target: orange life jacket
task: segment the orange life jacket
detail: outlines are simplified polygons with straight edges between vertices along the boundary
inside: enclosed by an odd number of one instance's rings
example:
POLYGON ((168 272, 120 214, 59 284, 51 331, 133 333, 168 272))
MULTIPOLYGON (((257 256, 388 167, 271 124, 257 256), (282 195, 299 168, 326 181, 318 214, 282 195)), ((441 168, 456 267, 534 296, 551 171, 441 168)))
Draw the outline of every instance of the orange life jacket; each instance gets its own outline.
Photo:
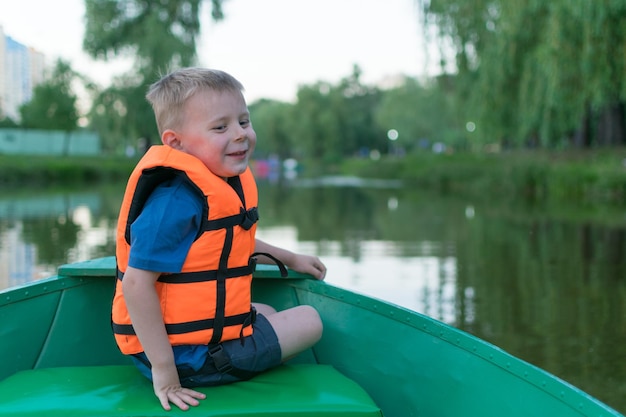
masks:
POLYGON ((156 290, 160 300, 163 318, 171 345, 216 343, 252 334, 251 282, 254 263, 251 257, 254 251, 258 200, 256 184, 249 167, 241 176, 230 178, 228 182, 210 172, 201 161, 190 155, 166 146, 153 146, 140 161, 130 177, 121 208, 117 229, 116 255, 118 275, 112 311, 113 329, 116 341, 122 353, 131 354, 142 352, 142 347, 133 329, 124 298, 122 284, 123 275, 127 268, 130 249, 130 226, 140 213, 148 197, 159 183, 180 175, 194 185, 205 204, 202 227, 191 247, 180 273, 161 275, 156 283, 156 290))

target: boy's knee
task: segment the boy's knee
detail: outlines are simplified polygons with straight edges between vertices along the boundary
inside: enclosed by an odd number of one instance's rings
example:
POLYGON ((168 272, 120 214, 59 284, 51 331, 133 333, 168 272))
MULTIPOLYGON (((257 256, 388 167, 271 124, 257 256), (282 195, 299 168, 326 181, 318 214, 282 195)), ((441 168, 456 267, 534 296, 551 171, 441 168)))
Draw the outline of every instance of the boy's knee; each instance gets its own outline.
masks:
POLYGON ((252 304, 255 308, 257 312, 258 313, 263 315, 267 317, 268 316, 276 313, 278 311, 271 306, 266 304, 258 303, 252 303, 252 304))
POLYGON ((307 326, 310 330, 311 334, 311 337, 317 340, 321 339, 323 331, 323 323, 320 316, 318 311, 314 307, 307 305, 303 305, 299 306, 303 311, 303 316, 306 317, 307 326))

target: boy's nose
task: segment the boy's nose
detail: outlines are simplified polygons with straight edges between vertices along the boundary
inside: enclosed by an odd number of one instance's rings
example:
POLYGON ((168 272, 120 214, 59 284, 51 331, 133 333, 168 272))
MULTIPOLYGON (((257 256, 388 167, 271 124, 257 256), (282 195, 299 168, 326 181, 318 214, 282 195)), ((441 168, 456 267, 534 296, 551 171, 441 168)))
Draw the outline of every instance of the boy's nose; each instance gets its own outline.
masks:
POLYGON ((246 138, 247 136, 247 132, 243 127, 239 126, 238 127, 235 132, 235 140, 239 141, 246 138))

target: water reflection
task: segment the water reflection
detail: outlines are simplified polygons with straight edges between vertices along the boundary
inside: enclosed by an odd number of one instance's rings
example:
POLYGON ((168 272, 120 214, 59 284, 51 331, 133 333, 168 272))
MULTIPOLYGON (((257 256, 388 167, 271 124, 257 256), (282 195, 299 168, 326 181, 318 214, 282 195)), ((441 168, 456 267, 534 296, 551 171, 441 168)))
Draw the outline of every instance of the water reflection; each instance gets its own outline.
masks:
POLYGON ((102 212, 107 205, 102 200, 109 194, 101 192, 48 192, 44 190, 37 190, 30 195, 21 190, 0 197, 0 289, 53 275, 59 265, 100 256, 110 255, 114 244, 113 228, 116 217, 102 212))
MULTIPOLYGON (((308 184, 304 187, 283 187, 260 184, 260 238, 293 250, 321 256, 329 267, 328 282, 407 307, 471 332, 575 384, 619 410, 626 410, 626 227, 625 215, 618 209, 610 210, 537 207, 430 195, 407 187, 354 186, 354 180, 347 184, 308 184)), ((124 185, 120 184, 86 192, 54 192, 38 191, 6 193, 0 197, 0 289, 52 273, 58 264, 114 254, 115 223, 124 185)))

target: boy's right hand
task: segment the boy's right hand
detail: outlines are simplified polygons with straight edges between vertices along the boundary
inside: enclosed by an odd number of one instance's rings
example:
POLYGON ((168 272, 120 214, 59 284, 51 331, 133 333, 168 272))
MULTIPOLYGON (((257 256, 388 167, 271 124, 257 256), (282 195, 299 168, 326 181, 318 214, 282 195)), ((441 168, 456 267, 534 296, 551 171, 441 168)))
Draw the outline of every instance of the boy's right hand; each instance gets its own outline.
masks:
POLYGON ((152 373, 154 391, 164 409, 168 411, 171 410, 170 402, 183 410, 188 410, 190 405, 195 406, 199 405, 199 399, 206 399, 205 394, 188 388, 184 388, 180 385, 180 381, 175 367, 173 367, 173 373, 171 369, 163 369, 161 370, 153 368, 152 373))
POLYGON ((161 273, 137 269, 129 266, 124 276, 123 289, 126 302, 133 326, 149 360, 152 365, 152 375, 154 392, 165 410, 171 410, 170 402, 184 410, 188 410, 190 405, 196 407, 199 403, 198 399, 204 399, 206 395, 193 390, 181 387, 172 349, 164 326, 160 303, 155 287, 155 283, 161 273))

